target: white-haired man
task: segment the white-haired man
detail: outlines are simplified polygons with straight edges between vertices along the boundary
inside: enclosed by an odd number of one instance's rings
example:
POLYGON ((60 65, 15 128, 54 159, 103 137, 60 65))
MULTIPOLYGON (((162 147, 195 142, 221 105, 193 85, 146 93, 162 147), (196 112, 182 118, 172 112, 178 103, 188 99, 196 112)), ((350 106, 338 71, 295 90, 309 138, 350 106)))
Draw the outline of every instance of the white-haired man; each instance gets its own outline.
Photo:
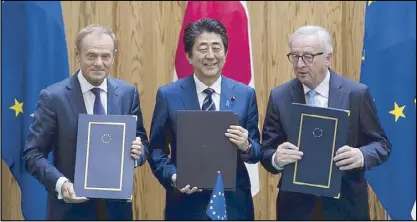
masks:
POLYGON ((367 183, 364 177, 364 171, 379 165, 388 159, 391 146, 378 120, 376 109, 367 86, 350 80, 336 73, 329 68, 333 49, 330 35, 324 28, 316 26, 305 26, 300 28, 290 37, 289 44, 290 52, 286 55, 293 66, 296 77, 288 82, 271 90, 263 127, 262 140, 261 163, 266 170, 273 174, 281 173, 285 166, 303 158, 303 152, 293 144, 288 142, 288 131, 291 126, 290 119, 290 103, 307 103, 315 106, 336 108, 350 110, 350 123, 346 145, 337 150, 334 158, 335 164, 343 173, 340 199, 322 197, 317 197, 312 195, 294 192, 280 191, 277 198, 277 220, 310 220, 316 201, 322 202, 325 219, 336 220, 370 220, 369 213, 367 183))

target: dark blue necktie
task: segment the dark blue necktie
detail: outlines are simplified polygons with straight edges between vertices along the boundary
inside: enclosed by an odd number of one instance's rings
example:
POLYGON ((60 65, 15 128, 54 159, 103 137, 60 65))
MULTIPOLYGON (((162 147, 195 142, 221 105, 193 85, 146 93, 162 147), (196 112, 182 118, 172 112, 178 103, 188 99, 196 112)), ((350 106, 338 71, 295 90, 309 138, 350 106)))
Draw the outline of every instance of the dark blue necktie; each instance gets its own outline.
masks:
POLYGON ((214 102, 212 98, 212 94, 214 93, 214 90, 210 88, 208 88, 204 90, 203 93, 207 94, 207 95, 203 102, 202 109, 203 111, 216 110, 216 108, 214 102))
POLYGON ((94 107, 93 110, 93 114, 104 115, 106 115, 104 108, 101 101, 100 93, 101 89, 99 88, 93 88, 90 90, 94 93, 95 97, 94 107))

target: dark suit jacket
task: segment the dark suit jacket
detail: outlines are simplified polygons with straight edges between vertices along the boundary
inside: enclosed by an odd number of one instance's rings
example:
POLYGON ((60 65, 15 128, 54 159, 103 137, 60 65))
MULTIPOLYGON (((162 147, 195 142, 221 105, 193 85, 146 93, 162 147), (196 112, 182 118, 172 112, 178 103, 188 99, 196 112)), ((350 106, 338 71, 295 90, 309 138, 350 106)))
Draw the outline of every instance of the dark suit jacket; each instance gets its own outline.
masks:
MULTIPOLYGON (((150 140, 150 156, 149 163, 154 174, 159 181, 166 189, 167 193, 165 218, 169 220, 196 220, 207 219, 205 216, 205 210, 209 200, 210 194, 206 192, 188 195, 179 193, 176 189, 171 186, 171 176, 176 173, 176 116, 177 110, 200 110, 193 74, 189 76, 169 84, 158 89, 151 127, 150 140), (169 151, 168 144, 171 148, 171 159, 167 156, 169 151)), ((259 161, 260 149, 259 141, 260 137, 258 126, 258 111, 255 90, 243 84, 223 76, 222 75, 221 90, 220 110, 231 110, 239 115, 239 124, 250 132, 248 137, 252 145, 251 152, 247 155, 241 155, 237 162, 237 190, 234 194, 226 192, 226 195, 228 219, 253 219, 253 204, 250 192, 250 182, 248 173, 244 162, 251 163, 255 163, 259 161), (235 100, 226 107, 226 101, 230 101, 231 96, 235 96, 235 100)))
MULTIPOLYGON (((353 147, 360 148, 364 158, 364 167, 344 172, 342 179, 341 196, 339 200, 328 198, 321 198, 325 214, 328 219, 356 219, 365 220, 369 219, 367 187, 367 183, 364 177, 364 171, 371 169, 387 160, 390 152, 391 146, 379 122, 376 109, 367 87, 363 84, 352 81, 330 70, 331 75, 330 78, 328 107, 350 110, 350 123, 346 145, 353 147)), ((261 163, 266 170, 273 174, 281 173, 272 166, 272 157, 279 145, 287 141, 287 132, 291 126, 290 119, 290 103, 306 103, 302 83, 297 79, 294 79, 282 85, 271 90, 268 104, 263 128, 262 141, 261 163)), ((315 198, 314 196, 298 193, 280 191, 277 200, 277 215, 278 219, 289 220, 307 220, 313 209, 315 198)))
MULTIPOLYGON (((77 220, 86 218, 91 220, 90 216, 94 219, 95 215, 87 216, 79 210, 71 210, 71 208, 79 208, 90 209, 87 211, 93 211, 94 200, 90 200, 82 204, 67 204, 62 200, 58 200, 55 188, 58 179, 62 176, 66 176, 69 180, 74 181, 78 117, 79 113, 87 113, 84 102, 77 74, 76 72, 73 76, 52 85, 41 91, 33 122, 30 127, 27 142, 24 151, 24 158, 27 170, 37 179, 43 184, 48 192, 48 219, 58 220, 67 219, 77 220), (48 153, 53 151, 54 155, 53 163, 49 163, 47 159, 48 153)), ((141 137, 146 151, 149 145, 147 136, 143 124, 138 92, 135 86, 109 76, 107 79, 108 83, 107 112, 108 115, 115 114, 137 115, 137 137, 141 137)), ((146 161, 146 154, 141 160, 137 163, 141 165, 146 161)))

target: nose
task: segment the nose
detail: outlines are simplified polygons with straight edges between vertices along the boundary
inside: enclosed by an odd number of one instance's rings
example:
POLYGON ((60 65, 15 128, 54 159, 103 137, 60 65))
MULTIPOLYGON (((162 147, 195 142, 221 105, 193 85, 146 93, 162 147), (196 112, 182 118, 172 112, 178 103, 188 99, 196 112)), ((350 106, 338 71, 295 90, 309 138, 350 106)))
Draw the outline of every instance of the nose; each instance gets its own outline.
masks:
POLYGON ((301 58, 303 57, 299 57, 297 63, 296 62, 297 67, 304 67, 305 65, 305 63, 303 59, 301 58))
POLYGON ((207 53, 206 56, 208 58, 213 59, 214 58, 214 54, 211 48, 209 48, 207 53))
POLYGON ((94 64, 96 66, 100 66, 100 68, 103 64, 103 62, 101 58, 102 57, 97 57, 97 58, 94 64))

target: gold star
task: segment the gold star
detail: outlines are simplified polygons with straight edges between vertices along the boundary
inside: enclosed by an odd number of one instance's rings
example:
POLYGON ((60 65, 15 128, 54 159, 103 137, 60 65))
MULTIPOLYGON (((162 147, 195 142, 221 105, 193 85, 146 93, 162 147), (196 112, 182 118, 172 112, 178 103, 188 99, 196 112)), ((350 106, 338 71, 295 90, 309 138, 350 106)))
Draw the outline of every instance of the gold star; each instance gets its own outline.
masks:
POLYGON ((9 108, 15 111, 15 115, 16 117, 20 114, 18 113, 23 113, 23 102, 19 103, 17 99, 14 99, 14 105, 9 108))
POLYGON ((398 106, 396 102, 394 102, 394 110, 391 110, 389 113, 395 116, 395 122, 397 122, 400 116, 401 117, 406 118, 404 114, 403 115, 403 111, 405 107, 405 105, 401 107, 398 106))
POLYGON ((369 7, 371 3, 376 1, 368 1, 368 5, 369 7))

